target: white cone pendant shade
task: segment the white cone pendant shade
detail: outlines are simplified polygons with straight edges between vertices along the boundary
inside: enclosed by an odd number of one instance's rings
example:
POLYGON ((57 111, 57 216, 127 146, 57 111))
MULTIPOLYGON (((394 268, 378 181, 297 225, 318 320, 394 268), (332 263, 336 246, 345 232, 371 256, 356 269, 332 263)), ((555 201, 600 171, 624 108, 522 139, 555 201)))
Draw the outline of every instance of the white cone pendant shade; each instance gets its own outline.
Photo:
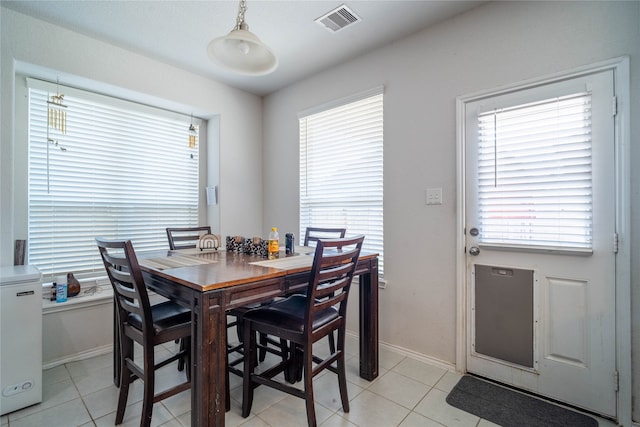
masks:
POLYGON ((277 66, 278 62, 273 52, 254 34, 249 31, 249 28, 244 19, 244 16, 247 8, 245 0, 241 0, 239 4, 238 15, 236 21, 236 25, 226 36, 217 38, 210 42, 207 49, 208 55, 212 61, 225 68, 240 74, 251 75, 263 75, 272 72, 277 66))
POLYGON ((226 36, 217 38, 210 42, 208 49, 208 54, 211 60, 223 67, 238 73, 249 75, 263 75, 272 72, 277 66, 278 62, 274 54, 271 49, 261 42, 258 37, 249 31, 244 29, 234 29, 226 36))

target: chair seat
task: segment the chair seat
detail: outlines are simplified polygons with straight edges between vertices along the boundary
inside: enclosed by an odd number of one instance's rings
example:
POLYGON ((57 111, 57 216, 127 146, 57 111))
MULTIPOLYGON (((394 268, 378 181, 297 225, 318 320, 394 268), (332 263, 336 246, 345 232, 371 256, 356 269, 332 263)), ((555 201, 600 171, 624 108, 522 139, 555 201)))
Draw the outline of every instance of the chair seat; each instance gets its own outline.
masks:
MULTIPOLYGON (((304 331, 304 319, 307 306, 307 298, 305 295, 295 294, 283 300, 276 302, 268 306, 263 307, 247 311, 244 315, 244 319, 248 319, 256 324, 261 324, 276 327, 280 329, 302 334, 304 331)), ((326 309, 316 312, 313 321, 313 330, 317 329, 337 318, 339 314, 335 308, 331 307, 326 309)))
MULTIPOLYGON (((189 309, 181 306, 171 301, 166 301, 151 307, 153 323, 154 334, 157 334, 167 329, 190 323, 191 319, 191 313, 189 309)), ((130 313, 127 317, 127 323, 139 330, 142 330, 142 320, 138 314, 130 313)))

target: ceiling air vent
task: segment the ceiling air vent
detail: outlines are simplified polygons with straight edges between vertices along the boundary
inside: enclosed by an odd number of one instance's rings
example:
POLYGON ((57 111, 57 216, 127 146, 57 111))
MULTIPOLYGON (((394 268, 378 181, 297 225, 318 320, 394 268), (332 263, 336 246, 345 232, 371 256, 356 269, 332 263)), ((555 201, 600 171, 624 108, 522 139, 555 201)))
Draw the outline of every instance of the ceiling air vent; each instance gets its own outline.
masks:
POLYGON ((314 21, 322 25, 328 30, 332 32, 336 32, 350 25, 360 21, 360 18, 351 10, 346 5, 342 5, 314 21))

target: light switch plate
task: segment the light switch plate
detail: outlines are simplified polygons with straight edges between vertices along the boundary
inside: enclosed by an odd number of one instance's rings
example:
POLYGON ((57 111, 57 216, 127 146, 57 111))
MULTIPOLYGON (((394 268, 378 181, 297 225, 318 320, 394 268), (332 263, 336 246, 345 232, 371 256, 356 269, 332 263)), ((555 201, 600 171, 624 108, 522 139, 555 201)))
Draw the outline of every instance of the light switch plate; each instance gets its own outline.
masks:
POLYGON ((426 195, 425 204, 428 205, 438 205, 442 204, 442 188, 428 188, 425 193, 426 195))

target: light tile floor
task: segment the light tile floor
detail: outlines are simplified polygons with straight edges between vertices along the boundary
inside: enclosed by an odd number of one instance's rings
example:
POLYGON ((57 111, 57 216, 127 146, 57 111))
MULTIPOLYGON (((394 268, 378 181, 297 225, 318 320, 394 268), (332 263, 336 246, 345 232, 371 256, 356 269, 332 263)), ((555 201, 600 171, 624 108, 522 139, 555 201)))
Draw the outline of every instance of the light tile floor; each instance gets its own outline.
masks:
MULTIPOLYGON (((389 427, 393 426, 406 427, 466 426, 483 427, 496 426, 493 423, 457 409, 447 404, 444 399, 460 378, 459 374, 380 348, 380 376, 371 383, 358 377, 358 356, 354 352, 348 355, 348 390, 351 408, 349 414, 342 411, 335 374, 329 372, 321 373, 314 381, 317 420, 321 427, 389 427)), ((114 426, 118 392, 112 381, 112 354, 107 354, 45 370, 43 374, 43 402, 1 417, 1 427, 33 427, 114 426)), ((226 417, 226 426, 265 427, 297 427, 307 425, 304 401, 270 388, 260 387, 256 389, 251 416, 247 418, 241 418, 241 379, 232 374, 230 379, 232 406, 226 417)), ((186 391, 154 405, 152 426, 175 427, 190 426, 190 392, 186 391)), ((138 380, 131 389, 123 427, 138 426, 140 421, 142 388, 138 380)), ((175 363, 159 370, 157 386, 163 388, 182 379, 184 374, 177 371, 175 363)), ((358 348, 356 340, 350 336, 346 350, 358 348)), ((175 351, 175 345, 171 342, 158 352, 175 351)), ((600 426, 613 427, 614 423, 599 419, 600 426)))

